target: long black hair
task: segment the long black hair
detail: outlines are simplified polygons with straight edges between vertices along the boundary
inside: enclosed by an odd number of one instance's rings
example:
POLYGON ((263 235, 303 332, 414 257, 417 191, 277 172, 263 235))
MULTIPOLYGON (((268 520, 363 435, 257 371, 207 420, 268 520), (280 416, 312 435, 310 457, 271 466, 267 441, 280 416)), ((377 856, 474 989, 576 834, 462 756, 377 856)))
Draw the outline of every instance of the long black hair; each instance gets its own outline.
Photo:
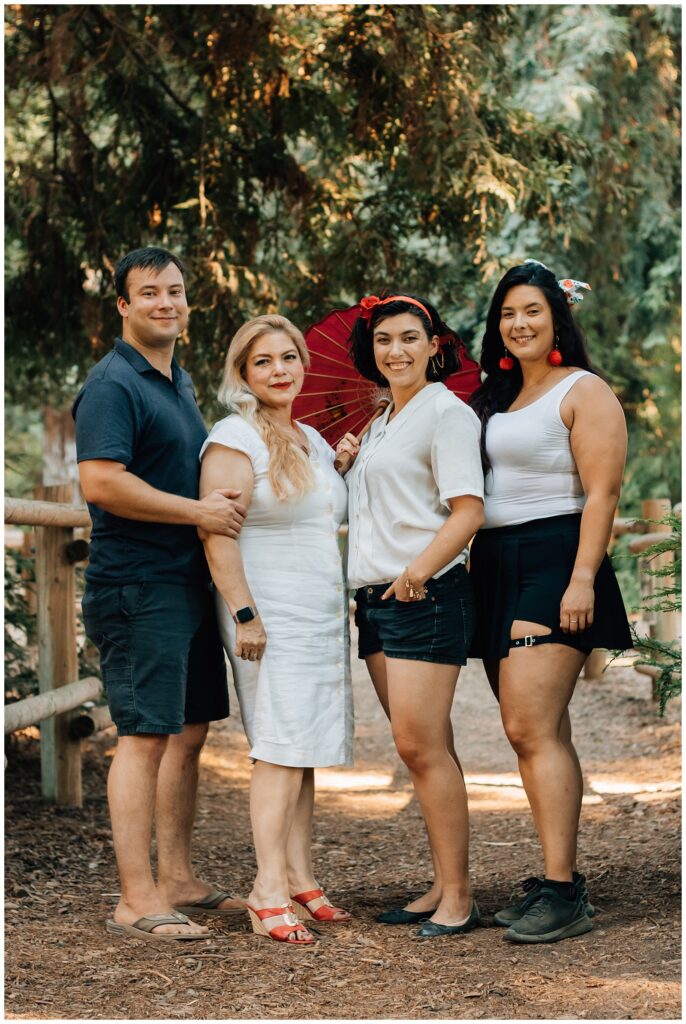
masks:
POLYGON ((363 377, 387 388, 388 382, 376 366, 373 347, 373 334, 375 326, 384 319, 406 313, 410 313, 418 318, 429 339, 436 335, 439 339, 439 350, 427 365, 427 379, 433 382, 443 380, 461 368, 458 350, 463 345, 456 333, 442 321, 436 309, 427 300, 404 293, 391 293, 408 297, 377 305, 373 308, 369 320, 361 316, 355 321, 350 338, 350 354, 355 367, 363 377), (406 299, 414 299, 426 308, 429 318, 419 306, 406 299))
POLYGON ((591 363, 583 333, 573 318, 565 294, 551 270, 539 263, 532 262, 516 266, 507 271, 496 287, 488 312, 480 359, 481 368, 487 375, 485 380, 469 399, 469 404, 481 419, 481 455, 485 472, 491 469, 485 446, 486 425, 491 416, 510 407, 521 390, 523 381, 521 367, 518 360, 513 356, 513 368, 509 370, 500 369, 499 361, 506 353, 500 329, 501 312, 507 292, 517 285, 530 285, 541 289, 550 307, 557 341, 563 366, 575 366, 600 375, 591 363))

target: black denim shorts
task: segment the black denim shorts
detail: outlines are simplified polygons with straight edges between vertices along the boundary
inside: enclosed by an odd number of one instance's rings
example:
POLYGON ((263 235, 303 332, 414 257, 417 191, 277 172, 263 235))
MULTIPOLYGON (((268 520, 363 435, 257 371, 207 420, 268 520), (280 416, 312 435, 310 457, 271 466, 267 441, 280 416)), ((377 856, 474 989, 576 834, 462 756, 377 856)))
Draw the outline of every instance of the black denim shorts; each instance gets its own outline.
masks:
POLYGON ((355 595, 356 604, 355 621, 359 631, 358 655, 361 659, 382 651, 387 657, 465 666, 473 633, 475 620, 475 605, 469 574, 463 564, 458 564, 438 578, 429 579, 426 584, 427 594, 421 601, 401 602, 393 596, 382 602, 381 596, 388 587, 387 583, 359 588, 355 595))
POLYGON ((83 617, 87 635, 99 649, 104 687, 113 720, 120 736, 140 734, 178 734, 185 724, 197 724, 225 718, 230 713, 224 651, 219 637, 213 594, 207 586, 188 586, 149 581, 121 586, 109 586, 87 583, 82 603, 83 617))

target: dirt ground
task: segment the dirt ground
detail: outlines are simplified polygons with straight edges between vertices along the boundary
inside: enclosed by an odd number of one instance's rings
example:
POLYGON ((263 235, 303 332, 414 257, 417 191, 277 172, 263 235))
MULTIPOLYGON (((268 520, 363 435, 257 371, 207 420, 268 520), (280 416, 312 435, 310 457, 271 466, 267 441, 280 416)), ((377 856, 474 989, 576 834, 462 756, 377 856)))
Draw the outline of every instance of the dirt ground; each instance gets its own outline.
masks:
MULTIPOLYGON (((675 702, 661 720, 650 700, 650 682, 629 668, 610 668, 599 682, 581 680, 572 707, 574 730, 586 780, 579 863, 588 876, 591 899, 598 911, 592 933, 550 946, 523 947, 506 944, 491 917, 527 875, 541 871, 539 849, 514 760, 480 666, 473 662, 462 674, 454 709, 457 743, 467 777, 472 821, 473 885, 486 926, 468 935, 428 941, 415 938, 416 927, 383 927, 373 920, 378 910, 399 904, 428 884, 430 865, 419 809, 362 666, 354 658, 357 737, 355 768, 319 772, 315 849, 318 875, 334 898, 354 913, 353 924, 318 928, 321 938, 315 949, 289 948, 251 934, 247 918, 206 918, 213 936, 205 942, 159 946, 108 937, 102 924, 116 902, 117 882, 105 800, 105 777, 115 741, 111 731, 84 745, 84 810, 57 810, 40 802, 38 741, 27 734, 11 740, 6 778, 6 877, 7 881, 5 1015, 11 1019, 532 1019, 680 1019, 680 776, 678 707, 675 702)), ((197 863, 202 876, 237 893, 247 893, 254 865, 248 814, 249 761, 237 711, 236 716, 213 728, 204 756, 196 841, 197 863)))

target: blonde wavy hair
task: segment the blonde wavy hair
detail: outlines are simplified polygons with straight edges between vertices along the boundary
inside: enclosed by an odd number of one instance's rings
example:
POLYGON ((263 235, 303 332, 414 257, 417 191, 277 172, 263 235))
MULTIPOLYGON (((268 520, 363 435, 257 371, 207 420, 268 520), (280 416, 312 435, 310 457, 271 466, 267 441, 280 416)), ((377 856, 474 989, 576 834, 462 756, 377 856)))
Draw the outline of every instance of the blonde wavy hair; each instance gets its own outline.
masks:
POLYGON ((281 331, 291 339, 300 356, 305 369, 309 369, 310 359, 304 337, 297 327, 283 316, 268 314, 254 318, 240 327, 229 344, 222 381, 218 393, 218 399, 230 413, 237 413, 260 433, 270 453, 268 478, 274 492, 279 500, 286 500, 296 495, 302 496, 314 486, 314 477, 307 456, 287 431, 270 417, 248 385, 244 375, 249 354, 256 341, 266 333, 281 331))

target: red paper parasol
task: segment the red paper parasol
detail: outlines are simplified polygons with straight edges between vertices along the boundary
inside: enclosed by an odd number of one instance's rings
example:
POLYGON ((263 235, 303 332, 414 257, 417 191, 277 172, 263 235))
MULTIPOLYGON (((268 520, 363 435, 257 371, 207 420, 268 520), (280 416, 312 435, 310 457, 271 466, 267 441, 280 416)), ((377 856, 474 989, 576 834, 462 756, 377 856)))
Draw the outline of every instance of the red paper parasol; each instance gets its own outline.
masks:
MULTIPOLYGON (((311 366, 305 377, 303 388, 294 405, 294 417, 312 426, 320 432, 333 447, 346 432, 357 433, 364 428, 381 400, 386 397, 390 398, 390 391, 360 376, 348 355, 349 339, 353 325, 362 310, 358 304, 346 309, 333 310, 321 321, 307 329, 305 336, 311 358, 311 366)), ((459 350, 462 369, 444 380, 447 387, 465 402, 481 382, 479 365, 467 355, 463 344, 459 350)))

